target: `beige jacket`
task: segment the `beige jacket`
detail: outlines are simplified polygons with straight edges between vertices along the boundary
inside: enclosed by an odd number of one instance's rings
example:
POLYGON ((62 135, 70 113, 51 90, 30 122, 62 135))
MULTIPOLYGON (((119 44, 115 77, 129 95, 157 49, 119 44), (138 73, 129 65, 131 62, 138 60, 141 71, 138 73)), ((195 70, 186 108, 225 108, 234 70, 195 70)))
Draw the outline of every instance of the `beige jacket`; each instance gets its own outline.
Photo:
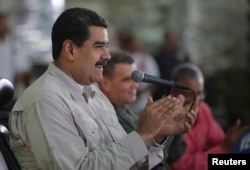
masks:
POLYGON ((95 92, 95 96, 89 99, 87 104, 82 95, 82 88, 67 76, 51 62, 47 71, 27 89, 15 105, 10 116, 9 124, 10 130, 10 139, 16 156, 22 168, 29 170, 33 169, 54 170, 118 170, 137 169, 147 158, 149 163, 149 169, 159 163, 163 157, 162 148, 166 145, 158 146, 151 142, 146 145, 138 134, 134 131, 127 135, 119 123, 113 107, 104 94, 94 85, 91 86, 95 92))

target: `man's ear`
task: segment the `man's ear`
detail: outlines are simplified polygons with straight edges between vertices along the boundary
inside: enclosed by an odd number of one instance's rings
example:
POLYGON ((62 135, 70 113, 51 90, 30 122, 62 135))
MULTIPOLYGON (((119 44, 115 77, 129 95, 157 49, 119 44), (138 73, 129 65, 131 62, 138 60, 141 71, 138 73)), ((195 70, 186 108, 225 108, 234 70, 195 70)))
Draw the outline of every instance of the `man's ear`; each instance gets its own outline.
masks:
POLYGON ((73 52, 74 47, 74 43, 70 40, 65 40, 63 43, 63 48, 62 46, 63 50, 63 52, 67 55, 65 55, 69 61, 74 61, 74 55, 73 57, 74 51, 73 52))

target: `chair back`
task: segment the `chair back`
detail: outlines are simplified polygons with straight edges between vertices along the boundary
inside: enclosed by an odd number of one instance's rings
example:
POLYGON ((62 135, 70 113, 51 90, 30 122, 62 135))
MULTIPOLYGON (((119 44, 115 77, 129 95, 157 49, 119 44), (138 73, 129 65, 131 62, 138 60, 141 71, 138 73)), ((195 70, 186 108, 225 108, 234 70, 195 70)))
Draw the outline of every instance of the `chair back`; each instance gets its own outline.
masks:
MULTIPOLYGON (((11 147, 10 143, 8 127, 9 112, 5 111, 0 111, 0 168, 4 170, 6 167, 7 165, 7 169, 12 170, 19 170, 21 169, 17 160, 11 147)), ((0 109, 10 102, 12 99, 14 95, 14 88, 12 84, 9 80, 2 78, 0 78, 0 109)))
POLYGON ((9 137, 9 133, 8 129, 4 126, 0 124, 0 150, 2 154, 7 166, 9 170, 20 170, 20 167, 18 162, 14 154, 10 144, 9 137))
POLYGON ((13 99, 14 93, 14 87, 12 83, 8 80, 3 78, 0 78, 0 109, 6 105, 13 99))

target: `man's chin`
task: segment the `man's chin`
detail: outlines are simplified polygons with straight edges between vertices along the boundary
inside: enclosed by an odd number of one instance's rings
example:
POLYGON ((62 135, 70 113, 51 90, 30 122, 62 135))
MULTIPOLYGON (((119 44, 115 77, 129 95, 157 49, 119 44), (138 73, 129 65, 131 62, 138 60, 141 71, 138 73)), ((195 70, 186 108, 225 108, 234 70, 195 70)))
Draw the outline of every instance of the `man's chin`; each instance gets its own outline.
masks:
POLYGON ((101 75, 97 76, 96 75, 93 79, 93 83, 96 82, 100 82, 102 80, 103 76, 101 75))
POLYGON ((136 101, 136 97, 134 98, 131 97, 130 103, 134 103, 136 101))

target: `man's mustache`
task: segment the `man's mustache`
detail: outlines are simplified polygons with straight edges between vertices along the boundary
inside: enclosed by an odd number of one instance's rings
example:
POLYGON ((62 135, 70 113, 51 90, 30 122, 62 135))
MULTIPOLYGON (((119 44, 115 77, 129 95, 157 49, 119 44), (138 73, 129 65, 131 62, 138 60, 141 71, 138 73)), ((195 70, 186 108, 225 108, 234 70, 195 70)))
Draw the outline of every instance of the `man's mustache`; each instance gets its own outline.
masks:
POLYGON ((97 62, 96 65, 97 67, 98 65, 105 66, 107 64, 107 60, 101 60, 97 62))

